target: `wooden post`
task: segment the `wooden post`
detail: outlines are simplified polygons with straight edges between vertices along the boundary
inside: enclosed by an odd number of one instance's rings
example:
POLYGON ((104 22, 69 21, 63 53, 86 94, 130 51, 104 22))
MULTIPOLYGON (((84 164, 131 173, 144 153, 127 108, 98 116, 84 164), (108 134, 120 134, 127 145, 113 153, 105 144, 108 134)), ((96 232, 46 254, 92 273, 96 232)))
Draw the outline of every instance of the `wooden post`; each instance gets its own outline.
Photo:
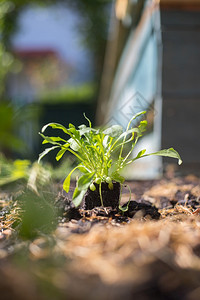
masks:
POLYGON ((162 116, 162 148, 166 148, 173 146, 181 155, 183 159, 183 167, 188 168, 192 171, 197 170, 200 172, 200 0, 161 0, 160 4, 161 10, 161 28, 163 48, 162 75, 162 97, 163 101, 162 116))

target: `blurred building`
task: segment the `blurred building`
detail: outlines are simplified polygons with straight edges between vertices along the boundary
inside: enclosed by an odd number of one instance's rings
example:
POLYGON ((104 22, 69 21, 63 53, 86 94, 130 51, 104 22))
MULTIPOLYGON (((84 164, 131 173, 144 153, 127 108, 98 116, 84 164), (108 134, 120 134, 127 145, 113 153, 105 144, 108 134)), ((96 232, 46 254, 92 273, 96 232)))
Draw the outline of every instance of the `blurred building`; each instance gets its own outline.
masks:
MULTIPOLYGON (((199 133, 200 127, 199 115, 200 95, 199 77, 200 59, 200 0, 117 0, 113 7, 113 13, 111 19, 110 39, 108 44, 98 109, 98 123, 120 123, 124 128, 132 115, 143 110, 147 110, 147 116, 150 125, 147 134, 138 144, 137 151, 145 148, 151 153, 163 149, 173 147, 179 152, 183 159, 183 165, 179 170, 198 171, 200 166, 200 159, 199 155, 200 145, 199 133)), ((129 171, 130 178, 154 178, 162 174, 163 162, 175 162, 171 159, 162 159, 158 157, 140 159, 129 171)))
POLYGON ((39 100, 42 95, 46 92, 58 90, 67 85, 70 77, 73 73, 73 67, 59 56, 59 54, 53 50, 49 49, 26 49, 22 50, 15 50, 15 56, 21 63, 21 67, 19 72, 10 74, 7 86, 7 93, 14 102, 24 104, 33 102, 39 100))

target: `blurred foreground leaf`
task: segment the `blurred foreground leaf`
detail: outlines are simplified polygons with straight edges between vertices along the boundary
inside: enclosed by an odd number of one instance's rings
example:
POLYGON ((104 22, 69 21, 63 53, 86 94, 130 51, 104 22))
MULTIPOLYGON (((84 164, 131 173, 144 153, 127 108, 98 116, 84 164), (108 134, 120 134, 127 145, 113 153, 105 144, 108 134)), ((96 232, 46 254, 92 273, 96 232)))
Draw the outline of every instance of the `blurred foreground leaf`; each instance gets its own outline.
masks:
POLYGON ((45 192, 38 195, 33 192, 27 189, 23 194, 18 197, 17 200, 18 204, 21 209, 21 221, 19 225, 20 227, 19 231, 19 235, 23 238, 27 239, 31 239, 36 237, 40 234, 49 234, 52 230, 56 228, 58 211, 54 204, 53 193, 49 193, 45 192))

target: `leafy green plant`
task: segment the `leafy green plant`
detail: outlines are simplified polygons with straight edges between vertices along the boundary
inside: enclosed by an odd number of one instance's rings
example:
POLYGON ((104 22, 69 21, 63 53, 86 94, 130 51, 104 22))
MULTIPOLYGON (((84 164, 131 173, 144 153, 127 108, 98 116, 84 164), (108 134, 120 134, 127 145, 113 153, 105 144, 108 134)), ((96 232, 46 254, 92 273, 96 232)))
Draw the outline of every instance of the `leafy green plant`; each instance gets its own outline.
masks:
MULTIPOLYGON (((178 159, 178 163, 181 165, 182 161, 177 151, 172 148, 152 153, 146 153, 145 149, 141 150, 136 157, 132 158, 131 155, 135 146, 139 139, 145 132, 147 124, 147 120, 142 120, 137 127, 131 127, 131 122, 138 117, 143 115, 146 111, 143 111, 132 117, 129 122, 125 131, 123 129, 120 125, 114 125, 106 129, 96 129, 92 128, 91 121, 84 115, 90 126, 80 125, 77 130, 73 124, 69 124, 69 129, 58 123, 49 123, 42 128, 42 133, 38 133, 44 138, 43 144, 49 143, 54 145, 47 149, 39 155, 39 161, 49 152, 55 149, 59 149, 55 159, 59 161, 66 151, 71 152, 78 159, 79 163, 68 175, 64 181, 63 188, 66 192, 69 192, 70 184, 70 179, 73 172, 78 168, 83 175, 78 178, 73 196, 73 202, 76 206, 80 205, 84 195, 89 187, 92 192, 96 189, 96 184, 98 184, 100 197, 102 206, 103 206, 103 201, 101 193, 101 186, 103 182, 107 182, 110 190, 113 190, 113 182, 119 182, 122 188, 125 178, 120 175, 121 170, 126 166, 143 157, 153 155, 166 156, 178 159), (47 127, 49 127, 62 130, 66 135, 66 139, 59 137, 50 137, 43 134, 47 127), (127 143, 131 144, 130 150, 124 155, 124 147, 127 143), (114 153, 117 154, 117 159, 114 159, 114 153)), ((119 207, 123 210, 127 210, 128 206, 125 208, 119 207)))

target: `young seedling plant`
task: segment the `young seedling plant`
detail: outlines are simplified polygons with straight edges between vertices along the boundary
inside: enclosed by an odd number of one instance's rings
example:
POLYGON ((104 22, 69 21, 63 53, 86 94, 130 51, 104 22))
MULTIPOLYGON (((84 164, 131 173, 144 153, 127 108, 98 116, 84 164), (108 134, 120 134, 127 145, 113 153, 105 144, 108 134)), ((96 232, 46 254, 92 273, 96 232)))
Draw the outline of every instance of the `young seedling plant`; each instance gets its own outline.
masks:
MULTIPOLYGON (((85 194, 88 190, 95 191, 98 187, 101 205, 104 206, 102 194, 102 184, 107 183, 109 190, 113 190, 113 185, 116 181, 121 185, 121 191, 124 184, 125 178, 121 175, 121 171, 128 165, 139 159, 152 155, 165 156, 178 159, 178 164, 182 163, 180 155, 173 148, 167 149, 152 153, 146 153, 146 149, 142 149, 133 159, 132 153, 137 142, 143 135, 147 126, 147 121, 145 120, 140 121, 138 127, 132 127, 131 124, 137 118, 147 113, 144 111, 133 116, 130 120, 125 131, 123 129, 120 125, 113 125, 106 129, 97 129, 93 128, 90 120, 84 115, 85 118, 88 122, 88 126, 84 125, 80 125, 77 130, 73 124, 69 124, 69 129, 58 123, 49 123, 43 127, 40 134, 43 139, 43 144, 52 144, 53 146, 44 150, 39 156, 39 161, 48 153, 55 149, 59 149, 55 159, 59 161, 65 153, 67 151, 74 155, 77 159, 79 163, 77 165, 67 176, 63 184, 63 188, 67 193, 69 192, 71 175, 77 168, 82 174, 77 180, 72 201, 76 207, 80 205, 85 194), (66 139, 59 137, 50 136, 45 136, 44 133, 47 127, 49 127, 62 130, 66 135, 66 139), (131 144, 128 153, 124 154, 124 148, 127 143, 131 144), (118 155, 114 158, 114 153, 118 155)), ((131 198, 130 198, 127 206, 122 208, 120 205, 120 199, 118 204, 121 211, 126 211, 131 198)), ((131 193, 130 188, 129 189, 131 197, 131 193)))

